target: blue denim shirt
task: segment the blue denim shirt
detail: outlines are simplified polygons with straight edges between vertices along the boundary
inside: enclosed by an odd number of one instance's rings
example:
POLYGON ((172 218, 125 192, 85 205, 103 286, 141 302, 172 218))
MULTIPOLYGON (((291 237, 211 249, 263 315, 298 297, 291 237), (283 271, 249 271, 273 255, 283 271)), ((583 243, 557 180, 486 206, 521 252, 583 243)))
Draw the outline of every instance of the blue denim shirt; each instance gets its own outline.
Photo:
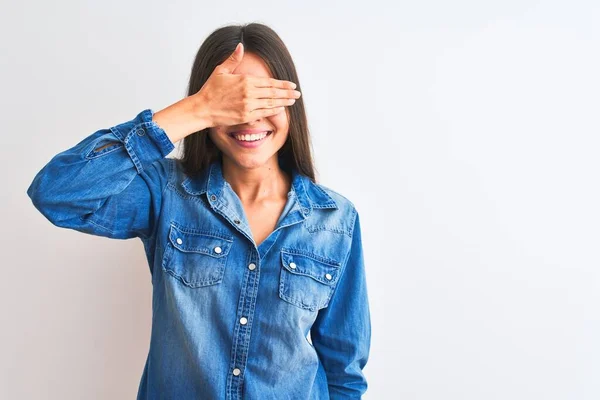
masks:
POLYGON ((139 238, 143 242, 152 278, 152 326, 149 350, 138 391, 137 399, 312 399, 359 399, 368 387, 362 370, 368 360, 371 331, 359 217, 353 202, 294 170, 287 203, 274 231, 257 247, 240 200, 222 174, 221 162, 217 161, 195 178, 184 175, 180 160, 166 157, 175 147, 164 131, 152 120, 153 110, 145 109, 132 120, 93 133, 71 148, 56 155, 37 173, 27 192, 35 207, 54 225, 95 235, 118 239, 139 238))

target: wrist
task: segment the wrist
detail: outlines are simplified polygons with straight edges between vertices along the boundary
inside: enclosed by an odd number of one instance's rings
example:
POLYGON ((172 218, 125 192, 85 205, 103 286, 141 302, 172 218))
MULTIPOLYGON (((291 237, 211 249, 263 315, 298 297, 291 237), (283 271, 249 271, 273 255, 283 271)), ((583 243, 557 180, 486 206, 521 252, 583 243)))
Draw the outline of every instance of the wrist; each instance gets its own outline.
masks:
POLYGON ((189 135, 207 128, 211 126, 210 121, 207 117, 206 108, 203 102, 199 102, 192 96, 183 99, 153 114, 153 121, 165 131, 165 132, 173 144, 189 135))
POLYGON ((213 126, 208 109, 206 99, 199 93, 194 95, 187 98, 191 101, 192 111, 194 118, 197 122, 198 129, 195 131, 199 131, 213 126))

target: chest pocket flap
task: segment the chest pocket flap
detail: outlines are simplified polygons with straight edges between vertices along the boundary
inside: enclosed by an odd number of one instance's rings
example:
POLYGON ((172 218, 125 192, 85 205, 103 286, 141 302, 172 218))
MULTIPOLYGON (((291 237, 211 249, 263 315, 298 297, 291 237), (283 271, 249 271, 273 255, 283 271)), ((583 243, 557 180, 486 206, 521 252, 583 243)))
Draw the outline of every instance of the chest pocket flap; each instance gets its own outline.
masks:
POLYGON ((217 258, 227 256, 233 241, 229 238, 225 238, 224 235, 186 231, 174 225, 171 225, 169 236, 171 244, 180 251, 187 252, 202 253, 217 258))
POLYGON ((283 249, 281 252, 282 262, 285 268, 290 272, 296 274, 305 275, 327 285, 335 285, 339 275, 340 268, 340 263, 336 261, 327 259, 319 256, 303 254, 296 251, 283 249))
POLYGON ((222 233, 182 228, 175 224, 171 224, 162 264, 164 270, 185 285, 194 288, 217 284, 222 282, 224 274, 227 258, 233 244, 233 238, 222 233))

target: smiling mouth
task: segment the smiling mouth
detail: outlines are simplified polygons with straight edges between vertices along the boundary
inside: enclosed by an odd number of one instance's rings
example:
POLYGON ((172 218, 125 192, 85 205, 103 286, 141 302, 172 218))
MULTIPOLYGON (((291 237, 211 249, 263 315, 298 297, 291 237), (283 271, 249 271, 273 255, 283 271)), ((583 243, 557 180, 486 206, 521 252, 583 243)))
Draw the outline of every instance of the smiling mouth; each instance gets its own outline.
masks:
POLYGON ((250 142, 259 141, 272 134, 272 131, 267 131, 262 132, 258 133, 246 134, 229 133, 229 136, 241 142, 250 142))

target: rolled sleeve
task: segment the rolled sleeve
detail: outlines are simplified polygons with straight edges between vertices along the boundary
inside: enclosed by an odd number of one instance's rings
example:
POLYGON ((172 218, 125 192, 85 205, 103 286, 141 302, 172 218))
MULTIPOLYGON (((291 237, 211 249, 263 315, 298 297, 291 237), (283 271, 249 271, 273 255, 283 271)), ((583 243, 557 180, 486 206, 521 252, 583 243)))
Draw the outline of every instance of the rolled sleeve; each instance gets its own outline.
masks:
POLYGON ((126 150, 134 164, 139 175, 149 164, 153 163, 156 159, 166 157, 175 147, 167 135, 165 131, 152 120, 153 112, 151 109, 145 109, 138 114, 133 120, 125 122, 110 128, 112 132, 124 145, 126 150))
POLYGON ((111 127, 97 130, 72 147, 57 154, 37 173, 27 190, 28 195, 37 209, 54 225, 96 235, 124 239, 135 237, 146 239, 152 237, 161 206, 163 194, 174 166, 166 157, 175 147, 164 131, 152 119, 153 113, 151 109, 145 109, 137 114, 133 119, 111 127))

